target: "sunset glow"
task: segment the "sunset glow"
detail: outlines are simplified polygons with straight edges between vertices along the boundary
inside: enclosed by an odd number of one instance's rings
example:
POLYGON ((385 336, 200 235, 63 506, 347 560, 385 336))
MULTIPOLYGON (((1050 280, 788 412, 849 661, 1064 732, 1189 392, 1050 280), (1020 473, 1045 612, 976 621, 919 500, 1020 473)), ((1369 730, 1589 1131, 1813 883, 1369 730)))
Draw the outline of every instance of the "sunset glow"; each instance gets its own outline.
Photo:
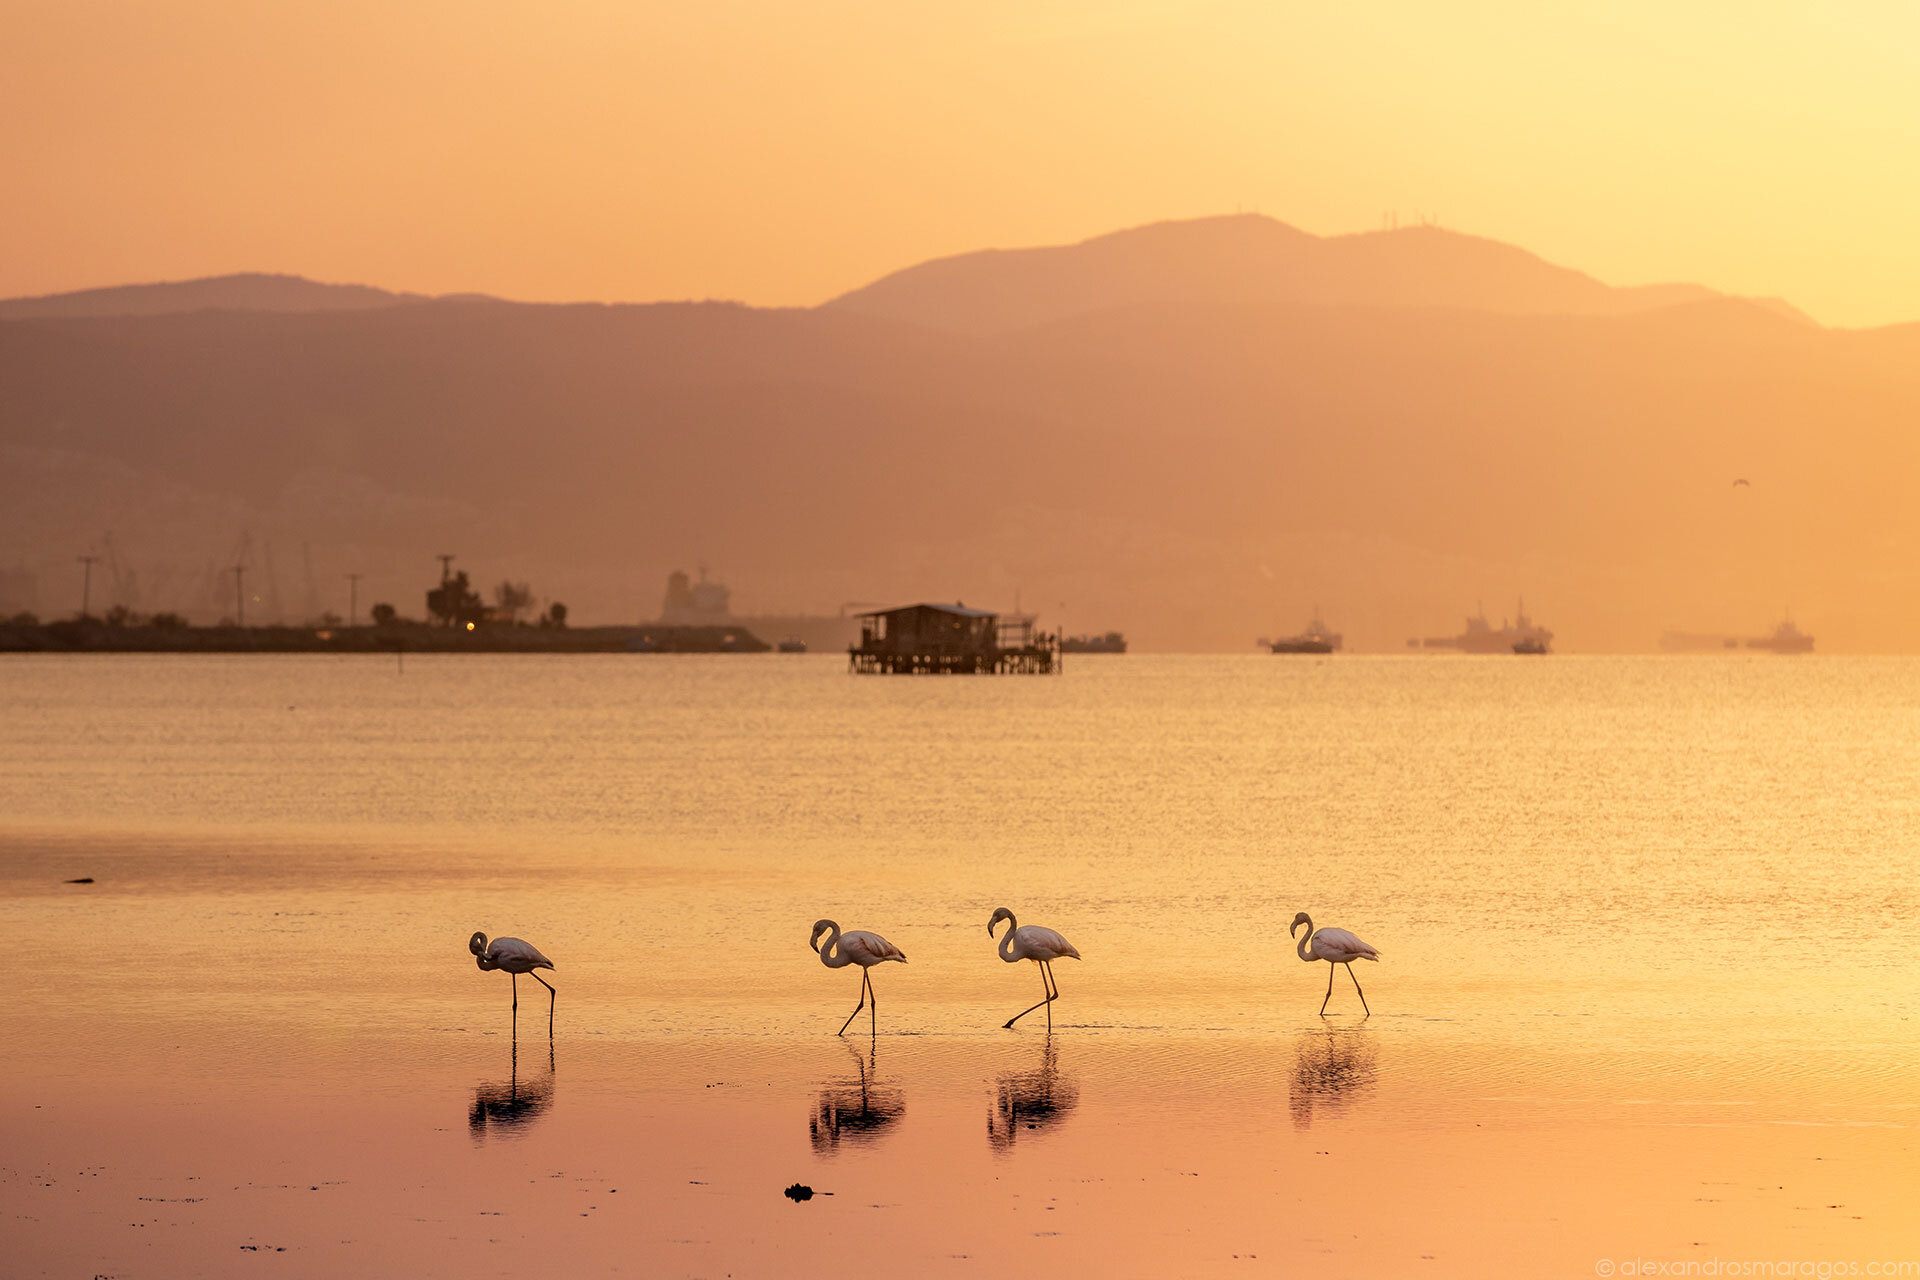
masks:
POLYGON ((33 2, 10 5, 0 55, 0 115, 30 125, 0 132, 0 166, 14 197, 0 204, 0 296, 262 269, 430 293, 478 291, 528 300, 733 298, 764 305, 812 305, 915 260, 977 248, 1065 242, 1144 222, 1256 209, 1321 235, 1434 218, 1625 285, 1690 279, 1733 294, 1784 296, 1826 324, 1864 327, 1920 318, 1920 169, 1920 10, 1894 3, 1365 4, 1084 2, 989 6, 742 0, 688 6, 607 2, 260 5, 187 0, 168 5, 33 2))
POLYGON ((931 0, 0 0, 0 924, 13 978, 0 1047, 0 1269, 9 1276, 706 1277, 1467 1280, 1920 1276, 1913 1221, 1920 1013, 1920 5, 1472 0, 931 0))

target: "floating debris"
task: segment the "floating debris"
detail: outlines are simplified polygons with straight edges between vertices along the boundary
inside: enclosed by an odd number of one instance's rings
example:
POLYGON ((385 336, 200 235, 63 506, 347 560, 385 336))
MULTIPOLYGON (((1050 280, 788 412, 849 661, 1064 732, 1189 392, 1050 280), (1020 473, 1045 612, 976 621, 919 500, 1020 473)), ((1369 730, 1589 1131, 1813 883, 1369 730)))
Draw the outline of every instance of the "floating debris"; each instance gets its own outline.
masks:
POLYGON ((813 1188, 803 1184, 795 1183, 786 1188, 783 1193, 788 1198, 798 1203, 810 1200, 814 1194, 813 1188))
POLYGON ((64 883, 71 884, 91 884, 95 883, 94 878, 89 876, 66 880, 64 883))

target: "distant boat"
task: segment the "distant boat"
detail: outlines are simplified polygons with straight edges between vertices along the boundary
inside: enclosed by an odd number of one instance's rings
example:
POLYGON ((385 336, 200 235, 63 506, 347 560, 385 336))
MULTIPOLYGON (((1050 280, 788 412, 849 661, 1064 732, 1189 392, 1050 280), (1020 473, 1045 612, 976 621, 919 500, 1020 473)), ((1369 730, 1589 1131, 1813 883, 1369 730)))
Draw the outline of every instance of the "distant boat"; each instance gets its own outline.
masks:
POLYGON ((1339 651, 1343 645, 1343 635, 1330 631, 1317 612, 1304 631, 1296 635, 1276 640, 1261 639, 1260 643, 1265 644, 1273 654, 1329 654, 1339 651))
POLYGON ((1545 653, 1554 635, 1551 631, 1536 624, 1526 613, 1521 600, 1515 620, 1510 624, 1505 621, 1499 629, 1494 628, 1486 618, 1483 611, 1465 620, 1465 631, 1457 636, 1425 639, 1422 643, 1425 648, 1451 648, 1474 654, 1545 653), (1538 650, 1520 648, 1521 644, 1540 645, 1538 650))
POLYGON ((788 637, 778 641, 777 648, 780 653, 789 654, 803 654, 807 652, 807 645, 805 641, 796 637, 788 637))
POLYGON ((1740 642, 1736 637, 1707 633, 1689 633, 1670 628, 1660 636, 1659 645, 1663 651, 1677 653, 1711 651, 1719 651, 1739 648, 1740 642))
POLYGON ((1062 653, 1073 654, 1123 654, 1127 652, 1127 641, 1121 632, 1111 631, 1102 635, 1082 635, 1067 637, 1062 640, 1060 648, 1062 653))
POLYGON ((1550 651, 1547 641, 1536 639, 1524 639, 1513 643, 1512 652, 1517 655, 1545 655, 1550 651))
POLYGON ((1814 645, 1814 637, 1800 631, 1790 618, 1782 622, 1771 635, 1746 640, 1747 648, 1783 654, 1800 654, 1812 652, 1814 645))
POLYGON ((806 644, 807 650, 836 651, 850 644, 859 633, 856 619, 842 615, 767 614, 735 615, 731 612, 732 591, 725 583, 709 578, 705 567, 700 568, 697 582, 679 569, 669 575, 658 623, 682 627, 744 629, 758 636, 783 637, 806 644))

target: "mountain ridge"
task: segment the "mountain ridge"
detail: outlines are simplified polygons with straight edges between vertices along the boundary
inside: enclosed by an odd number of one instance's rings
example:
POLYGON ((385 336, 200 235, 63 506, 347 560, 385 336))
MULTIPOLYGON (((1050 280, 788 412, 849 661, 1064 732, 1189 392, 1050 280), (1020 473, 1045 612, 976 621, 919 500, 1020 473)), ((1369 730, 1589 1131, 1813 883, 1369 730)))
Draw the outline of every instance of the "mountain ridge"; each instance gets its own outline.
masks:
MULTIPOLYGON (((1066 245, 981 250, 935 258, 897 270, 826 301, 812 310, 849 312, 956 333, 1004 332, 1112 307, 1139 303, 1204 301, 1446 308, 1518 314, 1620 314, 1729 297, 1818 328, 1807 315, 1778 298, 1739 298, 1689 283, 1613 286, 1504 242, 1427 225, 1321 237, 1259 213, 1146 223, 1066 245)), ((204 310, 287 312, 367 310, 431 302, 504 301, 473 292, 431 296, 364 285, 318 282, 297 275, 250 272, 179 281, 144 283, 0 300, 0 319, 159 315, 204 310)), ((651 303, 575 301, 521 306, 647 305, 651 303)))
MULTIPOLYGON (((1068 245, 979 250, 930 260, 886 275, 821 305, 965 333, 1005 332, 1107 307, 1153 301, 1279 302, 1434 307, 1518 314, 1617 314, 1728 296, 1692 283, 1616 287, 1503 242, 1427 225, 1320 237, 1259 213, 1149 223, 1068 245)), ((1812 325, 1804 313, 1777 299, 1740 299, 1812 325)))
POLYGON ((0 320, 170 315, 203 310, 226 310, 286 313, 369 310, 429 301, 425 295, 396 292, 367 285, 325 283, 286 273, 243 272, 178 281, 138 283, 0 300, 0 320))

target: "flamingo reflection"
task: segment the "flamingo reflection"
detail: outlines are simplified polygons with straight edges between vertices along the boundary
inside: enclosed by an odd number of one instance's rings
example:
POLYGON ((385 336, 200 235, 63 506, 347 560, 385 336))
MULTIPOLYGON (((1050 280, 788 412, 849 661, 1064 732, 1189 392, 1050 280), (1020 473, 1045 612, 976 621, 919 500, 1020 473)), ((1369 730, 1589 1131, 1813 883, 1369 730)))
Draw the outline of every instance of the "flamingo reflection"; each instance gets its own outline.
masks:
POLYGON ((1310 1129, 1316 1117, 1326 1119, 1337 1115, 1372 1089, 1377 1081, 1376 1043, 1370 1030, 1356 1026, 1305 1032, 1296 1045, 1296 1060, 1292 1077, 1289 1104, 1295 1129, 1310 1129))
POLYGON ((858 1069, 858 1076, 823 1089, 816 1097, 809 1123, 811 1145, 818 1153, 829 1154, 837 1151, 843 1142, 851 1146, 867 1145, 875 1141, 905 1113, 904 1097, 898 1088, 876 1085, 876 1058, 873 1052, 863 1055, 849 1043, 858 1069))
POLYGON ((1071 1113, 1078 1101, 1078 1088, 1073 1079, 1060 1071, 1055 1044, 1049 1035, 1044 1043, 1037 1070, 1004 1074, 997 1079, 993 1108, 988 1117, 988 1137, 991 1146, 1002 1151, 1011 1150, 1020 1133, 1044 1130, 1058 1125, 1071 1113))
POLYGON ((550 1040, 548 1066, 544 1074, 522 1083, 518 1077, 518 1048, 516 1037, 512 1043, 509 1081, 503 1084, 496 1081, 484 1081, 476 1086, 469 1114, 470 1135, 476 1143, 483 1142, 490 1132, 497 1136, 511 1136, 543 1115, 552 1106, 555 1080, 553 1048, 550 1040))

